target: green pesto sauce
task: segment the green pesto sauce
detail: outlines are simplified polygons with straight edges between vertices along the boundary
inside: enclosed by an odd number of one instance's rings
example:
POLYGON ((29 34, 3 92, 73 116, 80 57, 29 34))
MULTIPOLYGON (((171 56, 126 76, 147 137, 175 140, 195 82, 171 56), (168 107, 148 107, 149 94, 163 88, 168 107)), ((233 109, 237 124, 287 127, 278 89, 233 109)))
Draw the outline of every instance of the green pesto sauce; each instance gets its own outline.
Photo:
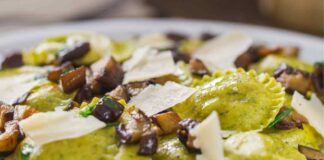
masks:
POLYGON ((319 133, 316 132, 310 125, 304 124, 303 127, 303 129, 296 128, 287 130, 283 130, 273 129, 265 130, 264 133, 272 137, 279 139, 285 143, 293 147, 297 148, 298 146, 298 144, 311 147, 312 148, 319 149, 319 145, 322 144, 323 140, 319 133))
POLYGON ((151 160, 151 157, 149 156, 142 156, 137 154, 139 147, 139 145, 122 145, 119 149, 119 151, 117 155, 115 156, 115 160, 151 160))
POLYGON ((31 106, 36 109, 43 112, 47 111, 51 111, 55 109, 56 107, 60 106, 64 106, 70 103, 75 94, 76 93, 66 94, 62 91, 62 90, 57 84, 49 82, 46 82, 39 85, 32 90, 32 92, 27 99, 26 104, 31 106))
POLYGON ((225 155, 231 160, 306 160, 305 156, 298 152, 298 150, 282 142, 278 139, 262 134, 258 133, 244 132, 246 133, 241 133, 234 135, 228 139, 224 143, 225 151, 225 155))
POLYGON ((222 130, 231 130, 244 131, 261 129, 267 126, 274 118, 283 103, 284 98, 280 95, 272 90, 266 88, 264 83, 259 82, 256 78, 244 73, 234 73, 231 75, 225 75, 208 82, 201 86, 191 99, 184 103, 173 108, 177 112, 179 113, 182 118, 187 117, 192 117, 202 119, 206 117, 214 110, 218 112, 220 119, 222 130), (283 100, 278 100, 278 97, 280 98, 283 100))
POLYGON ((87 135, 78 138, 70 139, 63 140, 50 143, 44 145, 37 151, 31 155, 29 160, 82 160, 80 159, 89 160, 113 160, 115 155, 117 154, 118 150, 116 143, 115 134, 115 130, 113 126, 109 128, 104 128, 93 132, 87 135))
POLYGON ((273 74, 275 70, 279 67, 280 64, 284 63, 298 69, 303 70, 307 72, 313 72, 314 68, 311 64, 306 63, 295 58, 278 56, 279 55, 271 55, 266 57, 256 64, 252 65, 249 69, 253 69, 260 73, 263 72, 270 73, 268 74, 273 74))
POLYGON ((188 152, 175 135, 170 135, 160 139, 159 142, 157 153, 153 155, 153 159, 156 160, 193 160, 195 159, 195 155, 188 152))

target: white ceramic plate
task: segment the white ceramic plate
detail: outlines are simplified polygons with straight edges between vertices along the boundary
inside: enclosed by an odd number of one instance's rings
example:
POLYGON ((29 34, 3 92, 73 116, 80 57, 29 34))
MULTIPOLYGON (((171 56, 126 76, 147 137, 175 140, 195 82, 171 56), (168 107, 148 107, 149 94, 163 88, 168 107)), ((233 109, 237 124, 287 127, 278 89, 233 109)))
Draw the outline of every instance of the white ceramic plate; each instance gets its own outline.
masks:
POLYGON ((4 53, 9 50, 17 50, 33 46, 47 36, 70 32, 87 31, 94 31, 106 34, 111 37, 120 38, 140 34, 162 31, 162 32, 171 31, 176 31, 192 35, 196 35, 202 32, 207 31, 217 33, 228 32, 232 30, 238 30, 243 32, 252 37, 257 41, 273 44, 283 44, 300 46, 301 52, 301 58, 307 61, 312 62, 322 60, 324 59, 324 40, 320 38, 304 34, 271 28, 234 23, 211 21, 183 20, 185 19, 116 19, 112 20, 101 20, 89 21, 74 23, 67 23, 41 27, 26 29, 14 32, 0 34, 0 52, 4 53))

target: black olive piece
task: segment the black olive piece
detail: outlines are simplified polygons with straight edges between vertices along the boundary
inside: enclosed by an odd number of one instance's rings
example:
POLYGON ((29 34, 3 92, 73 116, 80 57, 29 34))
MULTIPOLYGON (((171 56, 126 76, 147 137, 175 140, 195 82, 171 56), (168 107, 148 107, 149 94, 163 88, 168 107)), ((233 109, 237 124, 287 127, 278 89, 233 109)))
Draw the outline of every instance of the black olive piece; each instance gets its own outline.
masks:
POLYGON ((74 96, 74 101, 79 102, 77 103, 82 103, 83 101, 90 102, 92 99, 94 95, 92 90, 89 84, 86 84, 78 90, 75 97, 74 96))
POLYGON ((72 48, 68 48, 68 47, 59 52, 59 61, 62 63, 69 61, 71 61, 80 58, 86 54, 90 51, 90 43, 88 42, 81 42, 83 43, 76 44, 76 46, 72 48))
POLYGON ((138 152, 139 155, 151 155, 155 153, 156 153, 158 145, 158 141, 156 132, 151 130, 146 132, 145 132, 141 135, 140 144, 139 144, 140 146, 138 152))
POLYGON ((104 96, 104 97, 100 99, 93 110, 92 114, 97 118, 102 121, 106 123, 111 123, 117 121, 122 114, 124 109, 124 107, 119 103, 108 97, 104 96))
POLYGON ((5 57, 1 65, 2 70, 3 69, 8 68, 13 68, 23 66, 23 63, 22 56, 21 52, 14 52, 5 57))
POLYGON ((179 122, 179 127, 177 131, 177 136, 180 141, 186 148, 190 153, 201 153, 200 149, 196 148, 193 146, 193 142, 194 138, 193 137, 189 135, 189 131, 199 124, 198 121, 191 119, 185 119, 179 122))
POLYGON ((184 40, 188 38, 187 35, 180 33, 174 32, 170 32, 166 34, 167 38, 175 42, 178 42, 184 40))

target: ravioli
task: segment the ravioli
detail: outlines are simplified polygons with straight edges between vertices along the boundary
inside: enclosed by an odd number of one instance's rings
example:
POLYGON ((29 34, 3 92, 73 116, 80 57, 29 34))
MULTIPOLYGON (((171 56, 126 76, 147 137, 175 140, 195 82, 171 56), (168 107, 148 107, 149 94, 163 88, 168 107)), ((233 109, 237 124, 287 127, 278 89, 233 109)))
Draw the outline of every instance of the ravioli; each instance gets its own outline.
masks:
POLYGON ((205 76, 201 81, 197 81, 194 85, 198 87, 197 92, 185 103, 175 106, 173 109, 183 117, 192 117, 202 119, 209 115, 212 111, 216 110, 218 112, 223 130, 230 130, 243 131, 256 130, 264 128, 273 120, 279 111, 285 100, 285 94, 283 89, 279 83, 277 82, 267 74, 262 74, 258 75, 253 71, 246 72, 242 69, 236 70, 229 70, 222 72, 218 71, 211 77, 205 76))
POLYGON ((29 160, 42 160, 46 159, 57 160, 62 160, 89 159, 113 160, 118 151, 117 144, 115 137, 115 130, 114 127, 104 128, 93 132, 87 135, 77 138, 69 139, 53 142, 43 145, 39 149, 35 149, 29 156, 24 155, 24 145, 29 143, 23 143, 21 152, 19 158, 20 160, 24 160, 24 157, 29 157, 29 160))
POLYGON ((75 94, 75 92, 70 94, 65 94, 62 90, 57 84, 49 82, 45 82, 41 84, 40 84, 36 87, 32 89, 31 93, 27 99, 26 104, 31 106, 31 107, 35 108, 39 111, 45 112, 46 111, 53 111, 56 107, 65 106, 70 103, 73 98, 75 94))
POLYGON ((275 55, 270 55, 266 57, 259 62, 251 66, 250 69, 253 69, 260 73, 264 72, 266 73, 273 74, 275 70, 279 67, 280 64, 284 63, 294 68, 302 70, 308 72, 312 72, 314 71, 314 67, 312 65, 302 61, 295 58, 290 57, 286 57, 275 55))
POLYGON ((245 133, 240 133, 232 136, 226 140, 225 140, 224 144, 225 150, 225 155, 231 160, 288 160, 306 160, 305 156, 300 153, 294 148, 285 144, 278 139, 259 133, 253 132, 243 132, 245 133))
POLYGON ((195 155, 188 152, 185 147, 184 147, 176 136, 177 135, 171 134, 173 135, 166 136, 161 138, 159 141, 157 152, 153 157, 154 160, 168 160, 166 159, 173 160, 195 160, 195 155))
POLYGON ((300 145, 307 146, 312 148, 319 149, 319 146, 323 143, 323 139, 320 134, 315 131, 310 125, 306 124, 304 124, 303 127, 303 129, 295 128, 287 130, 283 130, 273 129, 267 130, 262 133, 264 133, 272 137, 279 139, 290 146, 297 148, 299 144, 300 145))

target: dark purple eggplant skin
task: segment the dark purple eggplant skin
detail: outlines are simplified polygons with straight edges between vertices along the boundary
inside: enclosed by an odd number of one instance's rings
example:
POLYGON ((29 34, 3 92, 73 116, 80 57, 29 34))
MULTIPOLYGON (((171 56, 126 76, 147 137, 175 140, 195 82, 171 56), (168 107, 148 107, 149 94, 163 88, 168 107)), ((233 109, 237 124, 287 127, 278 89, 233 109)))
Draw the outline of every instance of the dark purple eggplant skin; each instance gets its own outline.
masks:
POLYGON ((4 59, 1 64, 1 69, 13 68, 20 67, 24 65, 22 57, 22 53, 20 52, 12 52, 14 53, 10 53, 8 56, 7 55, 4 59))
POLYGON ((124 109, 123 105, 116 101, 112 99, 105 96, 99 100, 92 112, 93 116, 106 123, 112 123, 117 121, 122 114, 124 109))
POLYGON ((89 42, 84 42, 77 44, 72 48, 66 48, 59 52, 59 62, 62 63, 69 61, 71 61, 82 57, 87 54, 90 50, 91 49, 90 44, 89 42))
POLYGON ((152 154, 156 153, 158 145, 158 140, 156 132, 152 130, 149 131, 145 132, 144 132, 141 137, 140 144, 139 144, 140 146, 138 152, 139 155, 154 155, 152 154))

